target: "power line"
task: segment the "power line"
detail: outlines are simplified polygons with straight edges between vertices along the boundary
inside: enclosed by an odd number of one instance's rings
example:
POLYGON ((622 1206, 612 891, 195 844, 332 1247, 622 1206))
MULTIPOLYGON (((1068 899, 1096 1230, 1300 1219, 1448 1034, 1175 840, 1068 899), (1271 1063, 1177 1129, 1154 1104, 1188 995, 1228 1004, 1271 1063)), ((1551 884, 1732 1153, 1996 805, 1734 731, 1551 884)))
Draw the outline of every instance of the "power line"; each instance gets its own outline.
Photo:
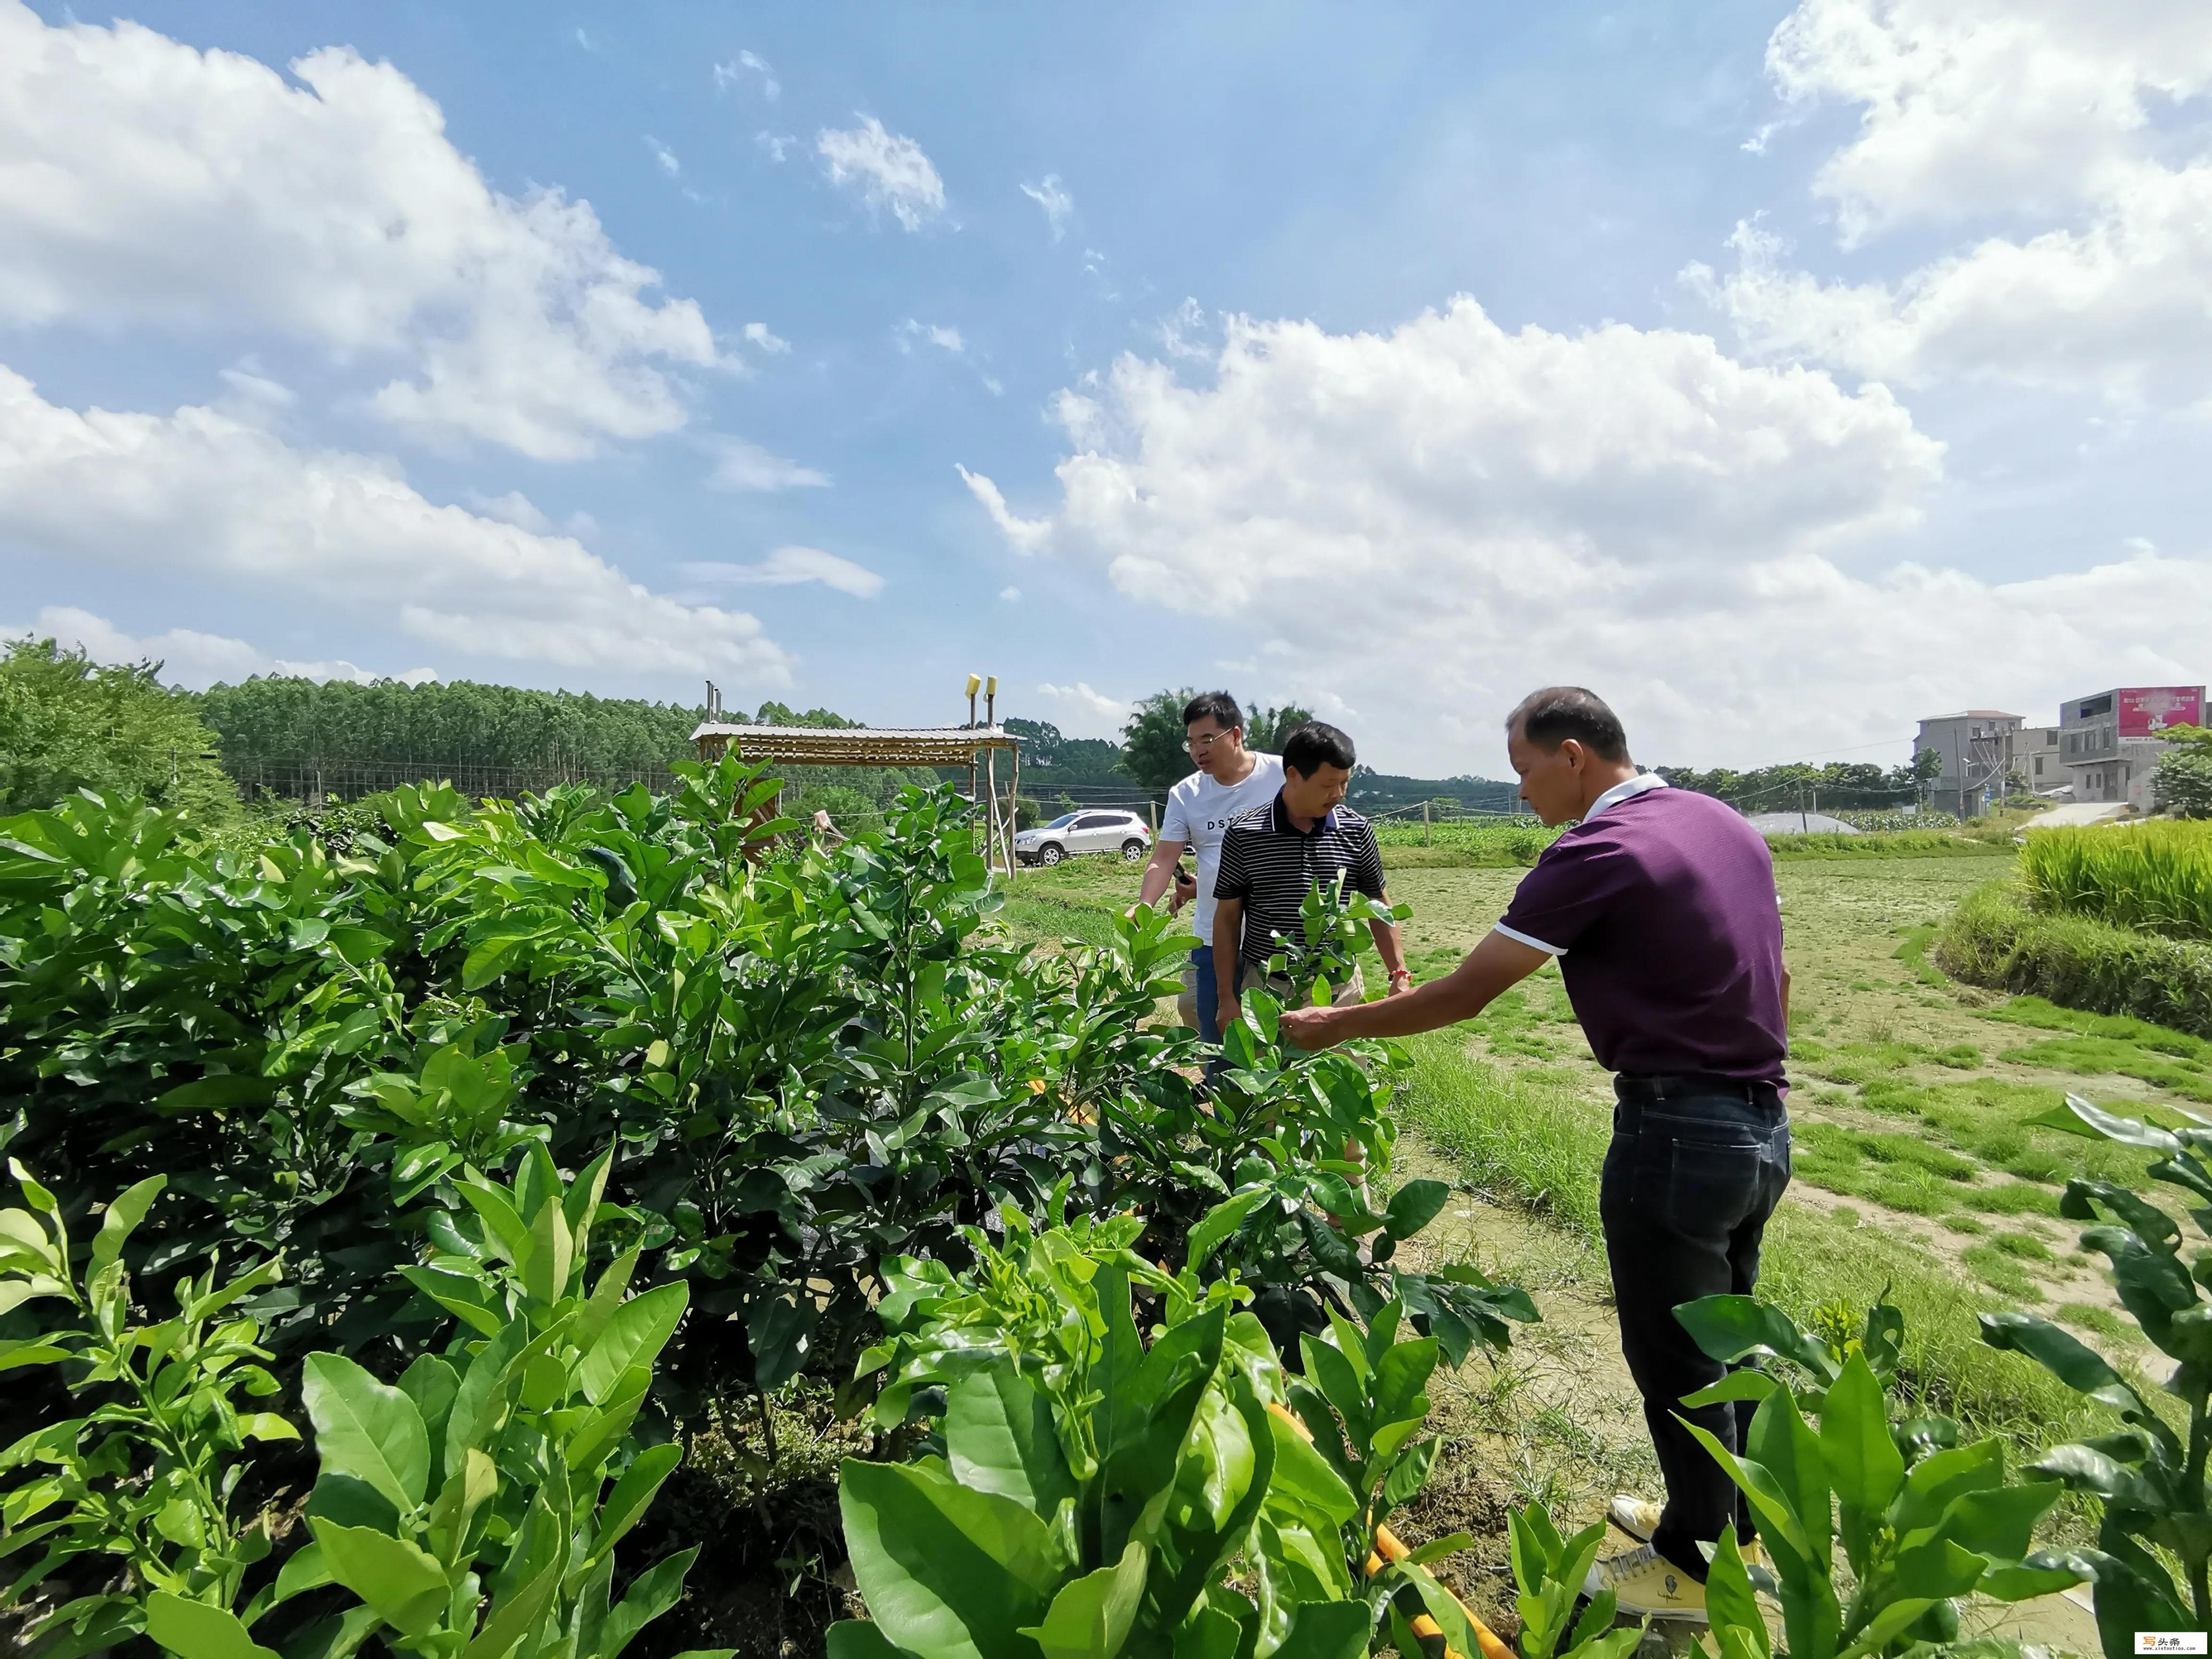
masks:
POLYGON ((1917 737, 1895 738, 1849 747, 1829 748, 1801 756, 1762 763, 1743 769, 1748 771, 1762 770, 1773 766, 1808 763, 1826 757, 1865 751, 1869 750, 1891 748, 1899 744, 1917 741, 1917 737))

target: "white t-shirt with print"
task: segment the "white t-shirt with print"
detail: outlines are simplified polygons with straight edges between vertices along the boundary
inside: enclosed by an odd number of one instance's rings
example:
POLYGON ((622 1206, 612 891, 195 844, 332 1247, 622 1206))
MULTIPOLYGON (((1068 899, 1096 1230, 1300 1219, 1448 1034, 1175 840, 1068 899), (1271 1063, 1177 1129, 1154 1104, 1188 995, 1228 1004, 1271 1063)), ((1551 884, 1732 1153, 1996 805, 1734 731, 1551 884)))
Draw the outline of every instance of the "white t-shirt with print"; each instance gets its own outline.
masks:
POLYGON ((1278 755, 1253 752, 1253 771, 1235 786, 1223 786, 1204 772, 1194 772, 1171 787, 1159 833, 1160 840, 1185 842, 1195 851, 1197 894, 1193 908, 1194 929, 1200 944, 1212 944, 1215 910, 1214 887, 1225 828, 1231 817, 1270 802, 1284 784, 1283 763, 1278 755))

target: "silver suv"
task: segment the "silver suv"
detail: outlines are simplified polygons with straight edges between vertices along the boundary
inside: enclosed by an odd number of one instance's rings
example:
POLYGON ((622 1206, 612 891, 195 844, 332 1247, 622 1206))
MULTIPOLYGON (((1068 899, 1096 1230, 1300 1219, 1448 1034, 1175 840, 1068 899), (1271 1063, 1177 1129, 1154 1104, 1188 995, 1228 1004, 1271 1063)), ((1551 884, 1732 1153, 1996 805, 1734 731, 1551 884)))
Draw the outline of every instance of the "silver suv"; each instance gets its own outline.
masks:
POLYGON ((1048 823, 1018 833, 1013 842, 1017 856, 1024 864, 1057 865, 1067 857, 1086 854, 1117 854, 1127 862, 1139 862, 1148 855, 1153 836, 1145 819, 1133 812, 1119 809, 1084 809, 1061 815, 1048 823))

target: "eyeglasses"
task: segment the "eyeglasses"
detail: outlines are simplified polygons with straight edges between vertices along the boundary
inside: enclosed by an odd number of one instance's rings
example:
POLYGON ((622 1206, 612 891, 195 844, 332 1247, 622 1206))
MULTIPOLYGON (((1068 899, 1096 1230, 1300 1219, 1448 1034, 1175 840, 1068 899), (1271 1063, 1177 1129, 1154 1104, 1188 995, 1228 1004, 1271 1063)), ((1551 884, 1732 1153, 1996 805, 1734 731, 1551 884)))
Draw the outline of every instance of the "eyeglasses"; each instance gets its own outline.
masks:
POLYGON ((1228 728, 1200 737, 1188 738, 1186 746, 1189 751, 1194 754, 1203 754, 1208 752, 1221 739, 1230 735, 1239 728, 1228 728))

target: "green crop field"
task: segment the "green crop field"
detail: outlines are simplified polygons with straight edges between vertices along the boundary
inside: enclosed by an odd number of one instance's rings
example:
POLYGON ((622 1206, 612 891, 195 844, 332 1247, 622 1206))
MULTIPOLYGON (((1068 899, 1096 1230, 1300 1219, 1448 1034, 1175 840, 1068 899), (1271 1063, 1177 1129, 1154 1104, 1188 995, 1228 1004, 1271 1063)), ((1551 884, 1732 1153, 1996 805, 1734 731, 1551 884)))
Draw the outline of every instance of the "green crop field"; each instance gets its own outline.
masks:
POLYGON ((2106 923, 2189 939, 2212 940, 2212 823, 2155 822, 2136 825, 2045 830, 2028 837, 2019 860, 2019 876, 2032 904, 2039 909, 2084 915, 2106 923))

